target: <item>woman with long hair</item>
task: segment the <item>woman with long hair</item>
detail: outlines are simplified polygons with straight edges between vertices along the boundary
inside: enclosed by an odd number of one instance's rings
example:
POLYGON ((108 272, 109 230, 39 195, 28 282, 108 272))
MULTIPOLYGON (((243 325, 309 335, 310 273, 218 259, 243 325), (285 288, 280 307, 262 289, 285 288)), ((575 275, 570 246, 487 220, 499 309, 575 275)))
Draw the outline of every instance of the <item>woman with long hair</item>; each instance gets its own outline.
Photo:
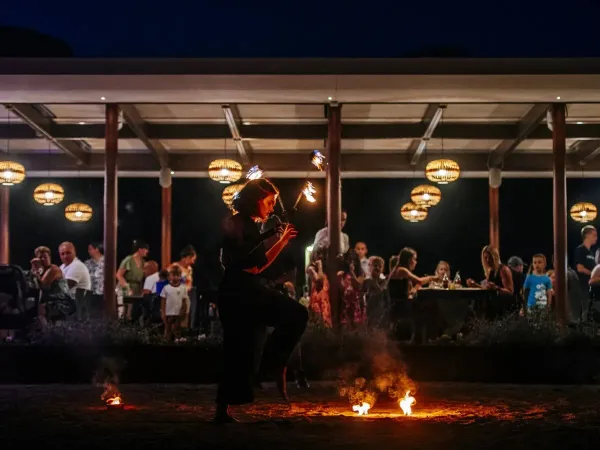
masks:
POLYGON ((483 286, 470 279, 467 280, 467 286, 491 290, 496 292, 501 301, 487 306, 487 317, 491 320, 501 315, 515 304, 514 286, 512 273, 509 267, 501 263, 500 256, 498 250, 491 246, 487 245, 482 248, 481 257, 482 266, 485 276, 485 285, 483 286))
POLYGON ((307 310, 302 305, 278 291, 271 289, 261 282, 260 275, 275 259, 297 233, 292 224, 282 224, 280 238, 269 250, 265 250, 264 241, 268 232, 261 235, 257 224, 265 221, 273 211, 279 191, 271 182, 265 179, 250 180, 233 199, 233 208, 237 213, 228 219, 225 224, 222 252, 222 263, 225 269, 218 296, 220 318, 223 329, 223 372, 217 392, 215 422, 223 423, 236 421, 229 413, 229 406, 254 402, 253 385, 256 351, 265 327, 270 326, 274 329, 265 348, 269 349, 265 357, 270 363, 275 375, 276 385, 283 398, 287 401, 286 378, 287 365, 291 354, 298 343, 305 329, 308 318, 307 310))
POLYGON ((306 272, 311 282, 310 299, 308 307, 310 319, 316 323, 330 329, 332 324, 331 308, 329 294, 329 281, 327 277, 327 246, 320 246, 313 251, 311 257, 311 263, 307 268, 306 272))
POLYGON ((411 341, 421 337, 417 334, 421 327, 419 319, 422 314, 413 302, 416 293, 420 287, 428 284, 437 278, 433 276, 418 277, 413 273, 417 264, 417 252, 413 249, 409 247, 403 248, 398 256, 396 265, 391 269, 389 289, 392 302, 392 319, 396 326, 397 334, 399 330, 399 322, 407 317, 411 317, 411 341))

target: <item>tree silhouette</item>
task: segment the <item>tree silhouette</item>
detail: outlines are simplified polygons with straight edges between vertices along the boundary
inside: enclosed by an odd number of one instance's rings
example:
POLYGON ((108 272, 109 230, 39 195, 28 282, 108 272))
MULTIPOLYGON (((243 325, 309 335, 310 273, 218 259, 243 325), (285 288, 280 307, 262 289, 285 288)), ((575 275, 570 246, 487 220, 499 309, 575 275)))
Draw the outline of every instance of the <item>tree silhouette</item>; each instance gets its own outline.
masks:
POLYGON ((72 57, 73 53, 72 49, 66 42, 48 35, 32 30, 24 28, 6 26, 0 28, 0 42, 6 43, 0 47, 0 57, 72 57))

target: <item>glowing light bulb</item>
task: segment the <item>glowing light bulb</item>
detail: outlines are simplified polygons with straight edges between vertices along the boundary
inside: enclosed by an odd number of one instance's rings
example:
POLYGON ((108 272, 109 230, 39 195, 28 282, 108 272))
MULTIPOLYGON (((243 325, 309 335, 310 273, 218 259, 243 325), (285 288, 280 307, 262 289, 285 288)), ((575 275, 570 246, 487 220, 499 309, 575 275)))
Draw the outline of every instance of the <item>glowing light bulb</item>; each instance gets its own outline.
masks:
POLYGON ((583 217, 587 216, 587 211, 583 210, 585 211, 581 211, 580 215, 583 217))
POLYGON ((430 195, 428 193, 424 193, 423 195, 423 199, 425 200, 429 200, 430 199, 430 195))
POLYGON ((413 210, 410 211, 410 213, 412 216, 416 216, 418 213, 418 211, 413 209, 413 210))
POLYGON ((447 170, 445 169, 440 169, 439 172, 438 172, 441 177, 442 175, 442 177, 447 175, 447 170))
POLYGON ((54 198, 54 193, 51 191, 47 191, 46 193, 45 191, 44 197, 48 200, 50 200, 54 198))
POLYGON ((80 211, 76 211, 75 215, 76 217, 80 217, 82 216, 82 212, 80 211))
POLYGON ((227 168, 223 168, 222 170, 221 168, 220 174, 224 176, 227 176, 229 174, 229 170, 227 168))

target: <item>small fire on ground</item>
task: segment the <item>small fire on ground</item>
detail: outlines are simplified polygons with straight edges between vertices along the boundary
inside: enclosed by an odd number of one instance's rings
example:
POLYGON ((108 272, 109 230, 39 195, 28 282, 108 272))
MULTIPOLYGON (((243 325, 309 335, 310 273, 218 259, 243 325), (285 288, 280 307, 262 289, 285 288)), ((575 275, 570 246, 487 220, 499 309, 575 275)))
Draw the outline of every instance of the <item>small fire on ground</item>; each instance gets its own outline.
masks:
POLYGON ((119 406, 123 405, 122 397, 120 393, 116 384, 107 381, 104 385, 105 389, 101 396, 101 400, 103 400, 107 406, 119 406))
POLYGON ((416 404, 416 400, 414 397, 410 396, 410 391, 407 391, 405 397, 399 401, 399 404, 404 414, 404 415, 408 416, 412 415, 412 405, 416 404))
POLYGON ((364 415, 368 415, 368 412, 371 407, 372 406, 368 403, 362 402, 358 405, 354 405, 353 407, 353 411, 357 412, 359 416, 364 415))

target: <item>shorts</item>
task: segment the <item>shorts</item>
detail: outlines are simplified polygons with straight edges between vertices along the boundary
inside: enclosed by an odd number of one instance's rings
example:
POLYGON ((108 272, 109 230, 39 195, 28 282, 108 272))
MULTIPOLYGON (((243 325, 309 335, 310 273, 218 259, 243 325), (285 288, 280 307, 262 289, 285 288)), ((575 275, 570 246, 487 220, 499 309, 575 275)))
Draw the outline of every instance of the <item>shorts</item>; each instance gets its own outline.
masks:
POLYGON ((171 325, 178 324, 181 318, 177 315, 169 315, 171 316, 166 316, 166 323, 171 325))

